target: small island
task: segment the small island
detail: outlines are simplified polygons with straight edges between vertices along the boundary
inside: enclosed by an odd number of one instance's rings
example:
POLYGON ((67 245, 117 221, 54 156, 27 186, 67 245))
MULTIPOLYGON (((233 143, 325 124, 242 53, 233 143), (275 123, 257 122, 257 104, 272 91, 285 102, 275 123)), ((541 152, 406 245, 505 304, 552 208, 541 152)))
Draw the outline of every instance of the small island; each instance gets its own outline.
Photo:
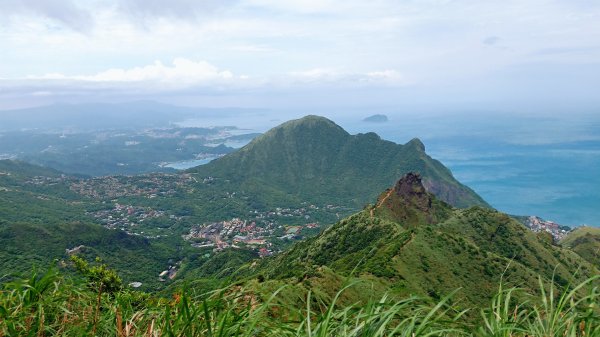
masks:
POLYGON ((379 123, 384 123, 389 121, 387 116, 383 114, 375 114, 373 115, 372 115, 363 119, 364 122, 379 123))

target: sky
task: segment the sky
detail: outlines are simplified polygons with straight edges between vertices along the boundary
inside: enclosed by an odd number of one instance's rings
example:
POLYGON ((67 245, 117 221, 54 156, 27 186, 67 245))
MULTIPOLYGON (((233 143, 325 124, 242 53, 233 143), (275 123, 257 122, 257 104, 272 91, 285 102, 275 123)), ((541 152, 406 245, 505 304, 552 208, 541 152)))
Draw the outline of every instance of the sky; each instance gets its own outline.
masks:
POLYGON ((304 109, 321 108, 417 106, 479 109, 564 111, 597 109, 600 103, 600 1, 590 0, 267 0, 1 0, 0 8, 0 110, 62 102, 115 102, 148 99, 191 106, 294 107, 304 109))

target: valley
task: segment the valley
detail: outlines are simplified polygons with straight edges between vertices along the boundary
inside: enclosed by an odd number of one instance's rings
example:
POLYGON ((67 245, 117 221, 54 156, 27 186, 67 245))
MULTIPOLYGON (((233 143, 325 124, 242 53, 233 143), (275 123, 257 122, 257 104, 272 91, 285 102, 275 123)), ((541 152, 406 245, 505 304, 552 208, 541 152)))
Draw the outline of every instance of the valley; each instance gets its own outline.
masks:
MULTIPOLYGON (((24 163, 2 160, 2 183, 5 206, 17 203, 24 206, 24 212, 17 207, 4 209, 1 217, 10 224, 18 222, 33 223, 38 227, 39 212, 25 204, 47 204, 40 215, 59 225, 68 220, 95 224, 106 231, 103 235, 111 236, 118 231, 127 237, 138 238, 123 246, 127 251, 140 245, 153 247, 148 256, 154 259, 150 267, 135 271, 127 282, 142 282, 145 287, 159 287, 155 276, 174 261, 182 261, 181 271, 177 276, 183 278, 199 266, 190 256, 208 255, 210 261, 226 248, 240 250, 243 263, 254 257, 280 254, 298 240, 317 235, 331 224, 359 210, 398 174, 411 168, 423 170, 430 188, 457 205, 485 204, 475 193, 455 180, 441 164, 427 156, 418 139, 403 146, 382 140, 374 134, 351 136, 329 120, 321 117, 310 116, 289 122, 257 138, 238 152, 245 158, 236 158, 238 154, 226 156, 194 169, 177 173, 153 173, 129 176, 79 177, 24 163), (360 154, 372 150, 398 153, 377 164, 360 154), (344 176, 322 164, 334 153, 338 153, 336 168, 348 170, 344 176), (339 139, 325 147, 322 139, 339 139), (275 141, 279 146, 287 143, 291 147, 275 150, 275 141)), ((92 241, 68 234, 69 244, 50 243, 47 250, 58 253, 42 254, 33 249, 21 248, 13 252, 48 264, 53 258, 64 258, 63 251, 84 245, 84 253, 89 256, 96 254, 120 269, 122 255, 117 255, 103 247, 104 241, 92 241)), ((11 270, 18 273, 30 269, 27 264, 11 270)), ((10 233, 8 226, 5 230, 9 241, 10 233)), ((6 251, 7 259, 14 254, 6 251)))
MULTIPOLYGON (((113 237, 119 232, 121 242, 112 242, 124 252, 116 254, 104 246, 108 241, 90 239, 79 234, 66 234, 69 239, 67 243, 49 241, 41 244, 49 254, 40 255, 37 251, 23 247, 3 252, 6 259, 3 269, 17 274, 29 270, 29 265, 23 264, 16 268, 8 268, 24 257, 46 264, 54 258, 64 259, 75 251, 89 257, 100 256, 120 271, 124 266, 122 258, 132 250, 151 248, 144 256, 146 267, 123 275, 126 282, 138 282, 143 290, 160 289, 187 279, 205 279, 211 288, 226 264, 231 278, 236 274, 235 270, 256 258, 267 258, 287 253, 295 244, 327 232, 329 226, 365 208, 371 219, 386 217, 378 211, 386 205, 399 205, 405 203, 394 198, 394 189, 389 189, 377 198, 377 193, 391 184, 396 176, 415 170, 421 173, 423 187, 441 199, 456 206, 489 206, 470 189, 456 181, 445 167, 425 154, 423 145, 418 139, 402 145, 384 141, 374 134, 351 136, 333 122, 321 117, 309 116, 284 124, 258 137, 242 149, 202 166, 185 171, 172 173, 152 173, 130 176, 78 177, 28 164, 2 160, 0 197, 5 200, 4 205, 39 205, 42 211, 25 206, 24 210, 5 208, 1 217, 10 224, 20 222, 31 223, 31 230, 44 232, 38 219, 49 219, 58 226, 67 221, 96 227, 104 236, 113 237), (158 277, 167 267, 171 268, 176 261, 178 265, 169 278, 158 277), (275 168, 268 163, 279 163, 275 168)), ((555 243, 567 236, 568 229, 534 217, 518 219, 536 232, 551 232, 555 243)), ((426 222, 432 224, 443 220, 451 206, 447 205, 441 215, 428 215, 426 222)), ((418 212, 408 211, 402 221, 422 221, 418 212)), ((380 231, 382 237, 396 236, 392 227, 380 231)), ((4 227, 5 237, 9 240, 15 227, 4 227)), ((128 263, 137 263, 141 257, 130 257, 128 263)), ((416 240, 413 231, 405 244, 416 240)), ((293 263, 283 268, 291 272, 293 263)), ((417 209, 429 208, 426 202, 417 209)))
MULTIPOLYGON (((94 268, 114 268, 127 289, 169 295, 191 282, 193 290, 204 293, 240 283, 257 298, 267 298, 276 288, 287 287, 281 305, 296 308, 309 293, 322 303, 331 301, 345 284, 361 284, 346 290, 338 305, 366 304, 381 296, 396 300, 415 295, 427 302, 440 301, 445 294, 453 293, 455 310, 486 306, 501 281, 535 294, 537 280, 554 288, 590 281, 589 287, 597 286, 599 233, 588 230, 574 230, 537 217, 512 217, 494 210, 472 190, 458 182, 446 167, 426 154, 424 144, 416 138, 403 145, 382 140, 375 134, 350 135, 330 120, 312 115, 285 123, 253 139, 247 146, 198 167, 178 172, 83 177, 13 160, 0 160, 0 265, 6 281, 18 280, 36 266, 57 269, 70 275, 76 272, 74 261, 93 261, 94 268)), ((466 321, 476 320, 476 315, 466 313, 466 321)))

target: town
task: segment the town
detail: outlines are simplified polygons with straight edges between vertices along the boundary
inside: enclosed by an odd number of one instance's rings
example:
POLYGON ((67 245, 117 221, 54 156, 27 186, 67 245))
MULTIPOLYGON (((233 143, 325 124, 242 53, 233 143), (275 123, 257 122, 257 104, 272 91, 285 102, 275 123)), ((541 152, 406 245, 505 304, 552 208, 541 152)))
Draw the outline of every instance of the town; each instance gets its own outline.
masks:
POLYGON ((136 235, 143 236, 148 239, 154 239, 170 235, 170 227, 183 219, 174 215, 167 215, 165 211, 152 209, 151 207, 143 207, 116 203, 113 208, 106 209, 85 213, 96 219, 102 225, 110 229, 120 229, 130 235, 136 235))
MULTIPOLYGON (((55 177, 35 176, 25 182, 35 186, 53 186, 64 184, 73 192, 108 206, 86 212, 106 228, 123 230, 130 235, 142 236, 149 239, 154 239, 171 235, 180 235, 195 248, 210 248, 218 252, 228 247, 238 248, 249 248, 259 251, 260 256, 267 256, 281 251, 290 242, 315 235, 320 231, 320 222, 330 224, 353 211, 347 207, 330 205, 319 206, 302 203, 299 208, 277 208, 270 210, 251 210, 244 215, 238 215, 228 220, 194 222, 186 216, 172 214, 166 209, 161 210, 147 206, 134 205, 129 202, 119 202, 125 198, 132 198, 139 201, 163 197, 172 197, 180 193, 191 194, 202 185, 216 187, 219 182, 213 177, 198 177, 188 173, 173 174, 165 173, 139 175, 134 179, 124 176, 112 176, 87 179, 70 177, 65 175, 55 177), (174 225, 179 225, 178 230, 173 231, 174 225)), ((525 226, 534 232, 549 232, 557 243, 564 238, 571 229, 566 226, 534 216, 530 216, 522 219, 525 226)), ((241 198, 241 193, 220 190, 221 197, 226 199, 241 198)))
POLYGON ((534 232, 542 232, 544 231, 550 233, 556 242, 560 241, 566 236, 571 229, 566 226, 562 226, 552 221, 547 221, 540 218, 536 216, 529 216, 525 224, 528 228, 534 232))
POLYGON ((172 174, 158 173, 139 176, 135 179, 125 176, 112 176, 88 179, 80 179, 71 183, 70 190, 86 197, 100 199, 110 199, 124 197, 143 197, 151 199, 161 196, 170 196, 176 193, 178 188, 182 188, 198 181, 190 174, 172 174))
POLYGON ((260 257, 268 256, 281 251, 277 247, 275 240, 297 240, 302 239, 301 232, 313 230, 313 235, 321 226, 317 223, 309 223, 304 225, 290 226, 280 225, 275 221, 262 220, 257 222, 234 218, 228 221, 223 221, 200 225, 193 227, 188 234, 182 236, 184 240, 192 242, 192 246, 198 248, 213 248, 213 251, 220 251, 229 247, 236 248, 246 248, 257 249, 260 257))

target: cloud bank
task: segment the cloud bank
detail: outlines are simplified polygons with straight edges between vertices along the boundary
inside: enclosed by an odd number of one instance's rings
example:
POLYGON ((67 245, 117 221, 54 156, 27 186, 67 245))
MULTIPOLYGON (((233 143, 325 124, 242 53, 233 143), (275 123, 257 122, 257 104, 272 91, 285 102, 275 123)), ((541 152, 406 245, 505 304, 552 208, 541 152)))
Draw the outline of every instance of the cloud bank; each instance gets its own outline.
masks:
POLYGON ((373 101, 391 101, 402 95, 410 98, 436 94, 436 100, 463 102, 492 98, 496 101, 507 102, 535 97, 539 100, 564 96, 593 101, 592 88, 600 86, 600 2, 583 0, 529 0, 454 1, 438 0, 408 1, 384 0, 293 0, 287 1, 265 0, 5 0, 0 2, 0 86, 4 92, 13 92, 13 100, 29 103, 34 92, 38 98, 59 94, 68 100, 69 93, 93 95, 94 89, 122 93, 124 100, 132 93, 183 92, 217 92, 222 95, 230 94, 234 103, 240 93, 284 96, 281 92, 302 89, 346 103, 354 92, 344 95, 343 90, 359 88, 373 101), (381 87, 392 92, 392 97, 382 97, 381 87), (336 95, 324 95, 324 89, 337 90, 336 95))

